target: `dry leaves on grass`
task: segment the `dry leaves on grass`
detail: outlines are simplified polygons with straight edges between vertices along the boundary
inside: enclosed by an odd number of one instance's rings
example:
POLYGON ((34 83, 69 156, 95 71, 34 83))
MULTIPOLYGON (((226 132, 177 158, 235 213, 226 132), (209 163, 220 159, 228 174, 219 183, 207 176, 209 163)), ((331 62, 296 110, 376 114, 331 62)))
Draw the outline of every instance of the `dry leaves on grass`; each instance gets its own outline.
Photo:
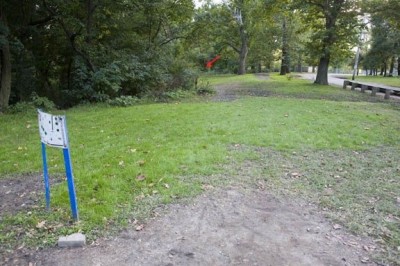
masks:
POLYGON ((142 174, 139 175, 135 178, 139 181, 144 181, 142 180, 146 179, 146 176, 142 174))
POLYGON ((144 228, 144 224, 139 224, 141 225, 136 226, 135 229, 137 231, 142 231, 144 228))
POLYGON ((40 222, 36 225, 36 229, 37 228, 39 229, 44 228, 46 221, 42 221, 40 222))

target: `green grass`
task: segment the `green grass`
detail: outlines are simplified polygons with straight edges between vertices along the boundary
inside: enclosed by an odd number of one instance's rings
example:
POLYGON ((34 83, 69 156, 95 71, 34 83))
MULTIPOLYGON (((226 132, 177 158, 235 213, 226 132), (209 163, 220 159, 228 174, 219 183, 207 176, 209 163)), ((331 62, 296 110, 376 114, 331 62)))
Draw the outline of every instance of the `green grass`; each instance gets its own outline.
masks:
POLYGON ((357 76, 354 80, 381 84, 387 85, 389 86, 400 87, 400 78, 398 77, 392 77, 374 76, 357 76))
POLYGON ((400 147, 396 146, 379 146, 360 151, 345 149, 334 150, 328 149, 319 150, 309 149, 298 150, 294 153, 290 152, 279 152, 269 149, 258 149, 259 159, 255 162, 262 172, 259 176, 259 180, 263 180, 268 190, 278 194, 295 198, 301 196, 312 202, 317 203, 325 214, 336 223, 343 225, 350 230, 360 235, 373 237, 378 246, 384 250, 381 254, 376 254, 375 260, 383 265, 397 265, 400 258, 398 248, 400 242, 399 225, 400 212, 398 194, 400 190, 398 161, 400 160, 400 147), (293 176, 293 172, 299 174, 293 176))
MULTIPOLYGON (((319 159, 318 155, 336 153, 350 160, 353 151, 364 152, 381 147, 388 152, 387 156, 398 156, 400 122, 399 109, 385 102, 369 102, 370 96, 333 87, 313 85, 304 80, 291 80, 275 75, 268 80, 262 80, 252 75, 231 76, 208 76, 203 80, 213 85, 230 84, 232 89, 245 96, 233 102, 194 102, 140 105, 124 108, 112 108, 101 106, 83 106, 66 111, 81 222, 71 225, 67 188, 64 183, 52 188, 52 202, 53 212, 49 215, 43 211, 44 203, 29 215, 25 213, 4 217, 0 226, 0 245, 11 249, 22 241, 36 245, 43 242, 52 243, 58 235, 82 229, 91 240, 105 229, 116 228, 127 223, 132 213, 137 216, 141 212, 148 213, 151 208, 160 203, 167 203, 177 198, 190 196, 201 192, 201 184, 207 181, 207 177, 225 171, 220 165, 227 165, 231 160, 239 162, 246 159, 261 160, 254 152, 231 152, 230 147, 237 144, 249 147, 259 147, 274 151, 269 163, 278 166, 284 164, 280 161, 283 155, 308 151, 310 159, 299 162, 292 158, 288 161, 299 166, 301 171, 310 172, 310 176, 290 185, 299 194, 319 194, 333 179, 326 175, 331 169, 318 169, 319 159), (46 219, 47 231, 36 228, 36 223, 46 219), (143 181, 136 180, 139 175, 146 176, 143 181), (20 237, 15 238, 15 231, 20 232, 20 237), (268 96, 264 97, 251 97, 245 95, 268 96), (198 175, 205 178, 191 178, 198 175)), ((36 114, 0 115, 0 178, 41 171, 40 145, 36 114)), ((364 192, 357 186, 365 186, 366 180, 371 180, 370 186, 385 184, 385 180, 374 183, 376 176, 361 170, 351 178, 352 182, 335 189, 336 196, 327 202, 312 198, 336 213, 337 206, 334 202, 344 202, 343 206, 348 212, 353 210, 356 204, 362 205, 364 198, 353 199, 351 195, 364 192)), ((51 176, 64 171, 61 150, 48 148, 48 157, 51 176)), ((282 187, 287 186, 277 179, 279 172, 263 172, 264 179, 282 187)), ((392 250, 399 246, 400 230, 390 226, 393 237, 388 243, 392 250)), ((378 191, 368 190, 368 197, 381 193, 386 193, 383 188, 378 191)), ((400 187, 390 186, 391 192, 400 195, 400 187)), ((356 224, 362 221, 342 219, 343 223, 356 224)), ((398 181, 398 175, 392 175, 391 179, 398 181)), ((394 206, 386 204, 391 211, 394 206)), ((334 159, 330 164, 336 167, 334 159)), ((398 216, 398 212, 393 211, 393 215, 398 216)))

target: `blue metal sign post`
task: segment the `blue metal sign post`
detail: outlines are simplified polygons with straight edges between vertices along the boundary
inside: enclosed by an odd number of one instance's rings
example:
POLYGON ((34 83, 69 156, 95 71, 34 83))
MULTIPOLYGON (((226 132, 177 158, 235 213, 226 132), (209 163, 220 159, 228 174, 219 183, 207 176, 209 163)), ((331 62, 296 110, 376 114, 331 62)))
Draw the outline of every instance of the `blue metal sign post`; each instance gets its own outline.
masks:
POLYGON ((65 116, 55 116, 38 110, 39 130, 41 139, 42 149, 43 171, 45 187, 46 209, 50 211, 50 187, 48 171, 46 149, 46 145, 63 149, 64 160, 68 186, 71 209, 74 220, 78 222, 79 218, 76 196, 71 160, 66 122, 65 116))

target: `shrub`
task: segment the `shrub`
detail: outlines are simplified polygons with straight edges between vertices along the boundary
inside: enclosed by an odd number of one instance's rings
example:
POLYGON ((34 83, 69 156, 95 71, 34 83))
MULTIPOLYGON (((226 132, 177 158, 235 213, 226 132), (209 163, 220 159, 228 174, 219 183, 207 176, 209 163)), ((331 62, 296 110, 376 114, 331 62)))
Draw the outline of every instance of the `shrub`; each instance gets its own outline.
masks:
POLYGON ((140 101, 139 98, 131 96, 122 96, 112 99, 110 99, 106 102, 109 104, 113 106, 119 106, 124 107, 131 106, 136 104, 140 101))
POLYGON ((37 93, 32 93, 31 98, 31 102, 35 108, 39 108, 46 111, 54 110, 56 106, 55 106, 54 102, 53 102, 46 97, 41 97, 36 94, 37 93))
POLYGON ((31 96, 31 100, 28 102, 24 101, 20 102, 17 102, 16 104, 9 107, 8 112, 13 113, 28 113, 35 112, 37 108, 46 111, 50 111, 55 109, 55 104, 50 100, 46 97, 42 97, 38 96, 34 91, 31 96))
POLYGON ((215 94, 215 89, 211 86, 209 82, 206 83, 200 82, 201 83, 196 86, 196 92, 199 96, 200 95, 215 94))
POLYGON ((31 113, 36 111, 35 107, 32 102, 17 102, 17 103, 13 105, 8 108, 7 112, 14 114, 19 113, 31 113))

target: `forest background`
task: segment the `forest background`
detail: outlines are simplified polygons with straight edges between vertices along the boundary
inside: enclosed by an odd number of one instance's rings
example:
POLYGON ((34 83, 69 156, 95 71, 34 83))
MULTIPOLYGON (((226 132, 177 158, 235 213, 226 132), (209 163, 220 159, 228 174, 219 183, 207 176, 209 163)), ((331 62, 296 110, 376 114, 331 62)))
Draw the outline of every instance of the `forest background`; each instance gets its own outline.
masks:
POLYGON ((354 65, 355 49, 361 47, 360 68, 366 70, 368 74, 388 76, 397 75, 395 71, 398 61, 400 34, 400 3, 395 0, 332 0, 328 1, 316 0, 303 1, 293 0, 232 0, 217 4, 212 1, 202 1, 199 8, 190 0, 119 1, 97 0, 41 0, 15 1, 5 0, 0 3, 0 111, 13 110, 23 110, 31 106, 46 108, 67 108, 80 104, 97 102, 128 103, 144 97, 160 100, 177 91, 194 90, 202 91, 202 86, 197 83, 198 76, 205 70, 205 63, 219 54, 222 58, 214 64, 212 71, 218 73, 235 73, 280 71, 283 76, 292 71, 302 72, 310 66, 318 70, 315 83, 326 84, 329 69, 350 68, 354 65))

